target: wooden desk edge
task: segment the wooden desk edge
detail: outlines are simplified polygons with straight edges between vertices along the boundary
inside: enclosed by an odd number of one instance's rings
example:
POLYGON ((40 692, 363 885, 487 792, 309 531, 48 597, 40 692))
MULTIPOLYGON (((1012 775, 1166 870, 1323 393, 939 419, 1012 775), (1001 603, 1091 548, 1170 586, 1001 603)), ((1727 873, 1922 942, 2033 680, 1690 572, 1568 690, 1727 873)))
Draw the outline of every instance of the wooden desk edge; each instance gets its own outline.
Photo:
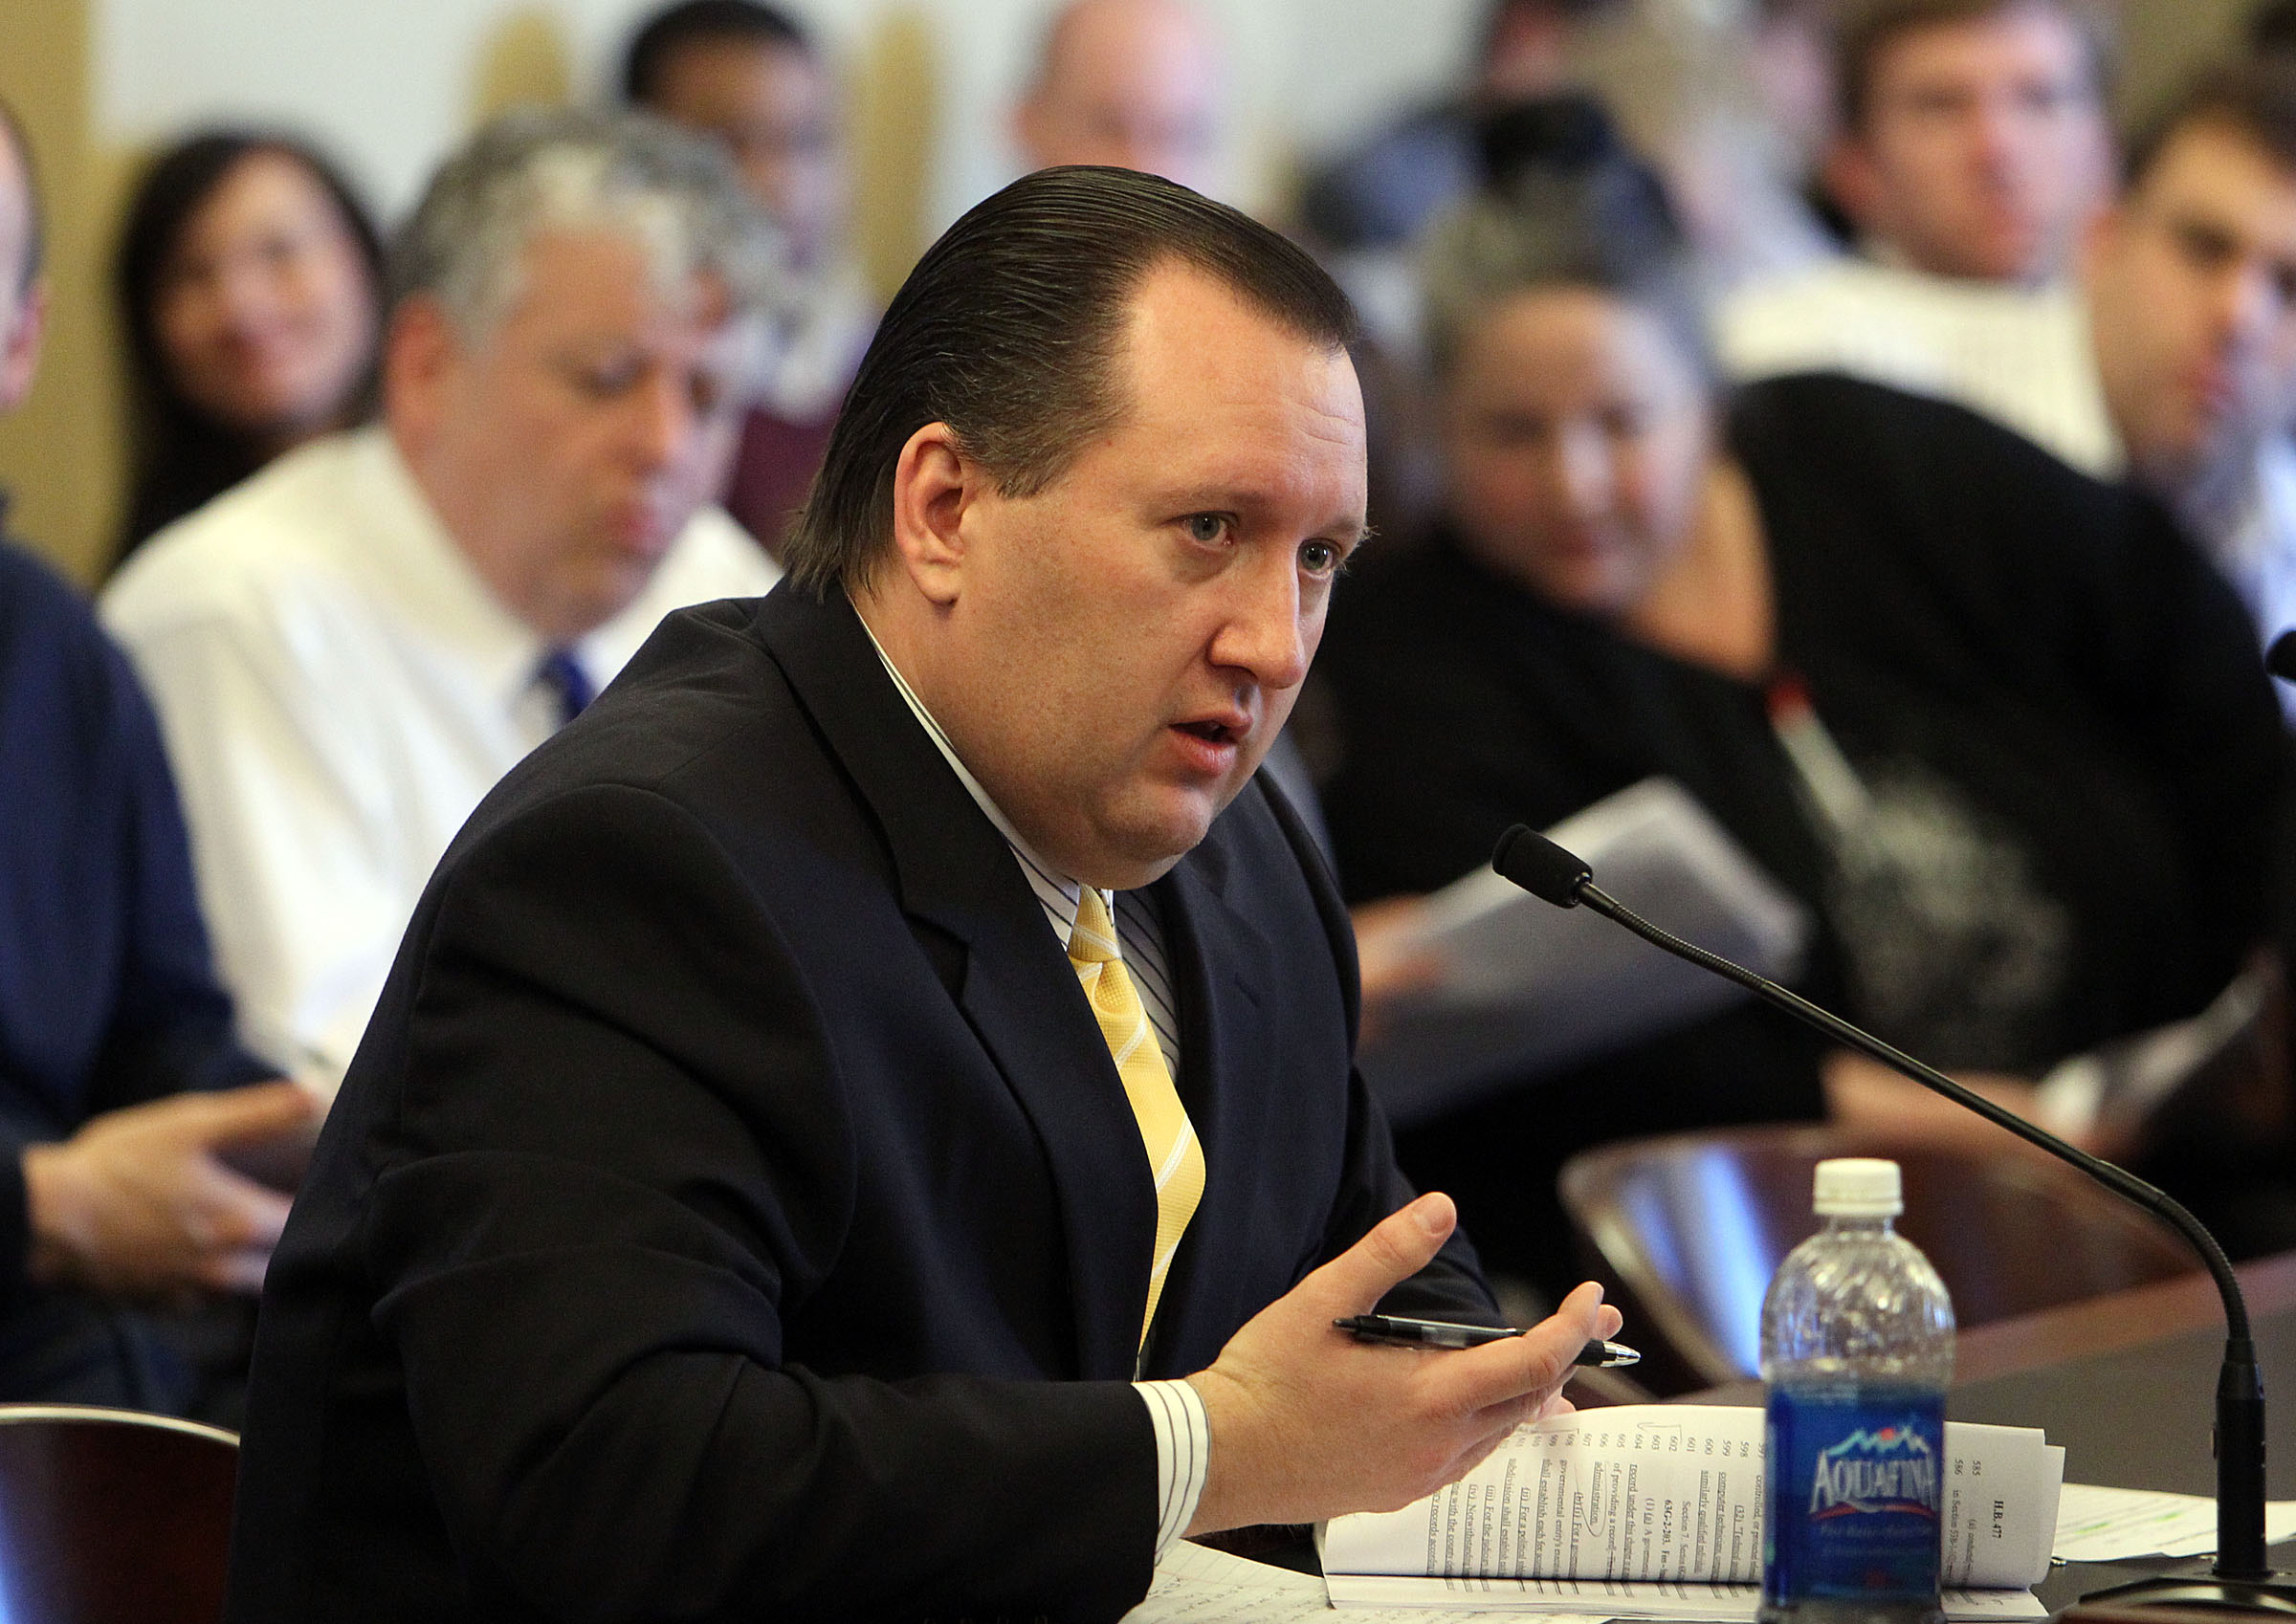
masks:
MULTIPOLYGON (((2192 1274, 1961 1331, 1956 1342, 1954 1384, 1965 1385, 2102 1354, 2197 1330, 2222 1329, 2223 1320, 2219 1294, 2205 1270, 2192 1274)), ((2252 1317, 2260 1319, 2296 1306, 2296 1251, 2244 1264, 2236 1271, 2252 1317)))

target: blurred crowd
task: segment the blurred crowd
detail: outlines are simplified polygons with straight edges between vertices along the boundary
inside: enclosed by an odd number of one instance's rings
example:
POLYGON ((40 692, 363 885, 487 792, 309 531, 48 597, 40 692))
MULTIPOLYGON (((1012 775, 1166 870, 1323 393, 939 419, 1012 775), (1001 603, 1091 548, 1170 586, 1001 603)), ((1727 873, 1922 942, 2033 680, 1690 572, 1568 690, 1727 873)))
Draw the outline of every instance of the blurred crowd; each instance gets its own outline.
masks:
MULTIPOLYGON (((2111 125, 2112 16, 2080 0, 1748 0, 1714 94, 1629 118, 1632 87, 1588 80, 1573 45, 1625 0, 1493 0, 1462 83, 1309 165, 1283 218, 1359 303, 1378 542, 1336 594, 1307 697, 1268 768, 1314 828, 1358 915, 1368 1031, 1442 978, 1424 898, 1478 867, 1510 823, 1548 826, 1652 777, 1678 782, 1815 924, 1795 985, 2021 1111, 2161 1179, 2247 1255, 2296 1245, 2285 1023, 2288 728, 2262 654, 2296 615, 2296 5, 2262 6, 2244 40, 2125 132, 2111 125), (2240 1080, 2163 1122, 2100 1108, 2095 1057, 2228 1007, 2240 1010, 2240 1080)), ((247 1312, 307 1150, 436 861, 485 791, 599 691, 674 607, 766 590, 877 314, 853 248, 837 73, 801 23, 759 0, 686 0, 646 20, 628 44, 615 106, 512 116, 475 134, 387 230, 322 150, 290 131, 203 128, 152 156, 124 212, 113 275, 133 409, 121 534, 94 606, 14 544, 0 552, 0 1394, 230 1416, 247 1312)), ((1399 1123, 1405 1172, 1457 1196, 1487 1261, 1531 1300, 1577 1277, 1554 1175, 1571 1153, 1626 1135, 1804 1118, 2011 1154, 2011 1140, 1748 1006, 1656 1029, 1399 1123)), ((1216 34, 1182 0, 1077 0, 1049 11, 1009 127, 1029 166, 1109 164, 1204 185, 1233 84, 1216 34)), ((11 118, 0 145, 0 411, 31 388, 46 308, 38 159, 11 118)))

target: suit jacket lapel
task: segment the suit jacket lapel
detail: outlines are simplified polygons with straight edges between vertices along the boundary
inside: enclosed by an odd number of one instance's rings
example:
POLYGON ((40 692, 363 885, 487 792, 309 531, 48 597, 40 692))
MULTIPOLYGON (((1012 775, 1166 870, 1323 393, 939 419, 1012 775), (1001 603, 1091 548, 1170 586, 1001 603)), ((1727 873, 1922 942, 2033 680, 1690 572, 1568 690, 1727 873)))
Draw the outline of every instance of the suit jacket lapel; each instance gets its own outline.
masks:
POLYGON ((757 631, 883 832, 902 910, 962 944, 966 958, 957 999, 1039 1137, 1060 1207, 1075 1321, 1078 1375, 1092 1380, 1130 1376, 1155 1232, 1154 1193, 1138 1133, 1105 1042, 1013 853, 907 708, 842 592, 824 602, 784 583, 760 607, 757 631))

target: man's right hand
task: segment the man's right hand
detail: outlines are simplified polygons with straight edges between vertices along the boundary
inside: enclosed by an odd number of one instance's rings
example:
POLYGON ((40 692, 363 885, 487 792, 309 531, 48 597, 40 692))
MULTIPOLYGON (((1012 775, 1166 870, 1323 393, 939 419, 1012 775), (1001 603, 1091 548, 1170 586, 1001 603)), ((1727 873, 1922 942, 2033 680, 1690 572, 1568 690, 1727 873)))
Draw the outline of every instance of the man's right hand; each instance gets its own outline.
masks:
POLYGON ((1210 1367, 1188 1377, 1203 1401, 1211 1436, 1205 1484, 1189 1533, 1261 1523, 1302 1524, 1352 1512, 1396 1509, 1456 1480, 1490 1454, 1517 1425, 1547 1411, 1573 1372, 1572 1359, 1588 1340, 1612 1335, 1623 1322, 1591 1282, 1571 1293, 1555 1315, 1521 1336, 1454 1352, 1364 1345, 1333 1325, 1334 1319, 1370 1312, 1385 1292, 1430 1262, 1457 1223, 1448 1196, 1427 1195, 1387 1218, 1350 1250, 1314 1272, 1240 1329, 1210 1367))
POLYGON ((70 1284, 108 1294, 141 1296, 180 1294, 188 1289, 256 1292, 289 1210, 290 1198, 225 1166, 219 1152, 312 1132, 324 1108, 293 1082, 274 1082, 213 1093, 185 1093, 105 1113, 88 1121, 67 1141, 27 1147, 23 1166, 32 1236, 29 1273, 43 1284, 70 1284))

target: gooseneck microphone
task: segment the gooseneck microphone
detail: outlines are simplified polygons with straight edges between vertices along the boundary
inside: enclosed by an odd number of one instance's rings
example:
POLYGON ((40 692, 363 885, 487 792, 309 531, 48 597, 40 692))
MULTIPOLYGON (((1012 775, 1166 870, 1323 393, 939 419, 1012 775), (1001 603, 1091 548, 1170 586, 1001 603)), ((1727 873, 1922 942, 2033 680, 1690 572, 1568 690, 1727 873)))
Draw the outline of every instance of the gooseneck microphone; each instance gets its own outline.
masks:
MULTIPOLYGON (((2211 1577, 2166 1575, 2096 1592, 2083 1601, 2111 1600, 2122 1605, 2240 1607, 2296 1614, 2296 1584, 2268 1568, 2265 1553, 2264 1398, 2244 1300, 2224 1250, 2203 1225, 2170 1195, 2121 1168, 2080 1150, 1772 980, 1660 929, 1599 889, 1585 862, 1526 825, 1516 824, 1501 838, 1490 863, 1497 873, 1557 908, 1586 906, 1669 954, 1730 980, 1845 1046, 1878 1061, 2073 1166, 2170 1224, 2194 1247, 2213 1277, 2222 1300, 2228 1333, 2217 1395, 2215 1440, 2218 1485, 2218 1551, 2211 1577)), ((2271 654, 2276 666, 2285 649, 2296 672, 2296 631, 2277 641, 2271 654)))

